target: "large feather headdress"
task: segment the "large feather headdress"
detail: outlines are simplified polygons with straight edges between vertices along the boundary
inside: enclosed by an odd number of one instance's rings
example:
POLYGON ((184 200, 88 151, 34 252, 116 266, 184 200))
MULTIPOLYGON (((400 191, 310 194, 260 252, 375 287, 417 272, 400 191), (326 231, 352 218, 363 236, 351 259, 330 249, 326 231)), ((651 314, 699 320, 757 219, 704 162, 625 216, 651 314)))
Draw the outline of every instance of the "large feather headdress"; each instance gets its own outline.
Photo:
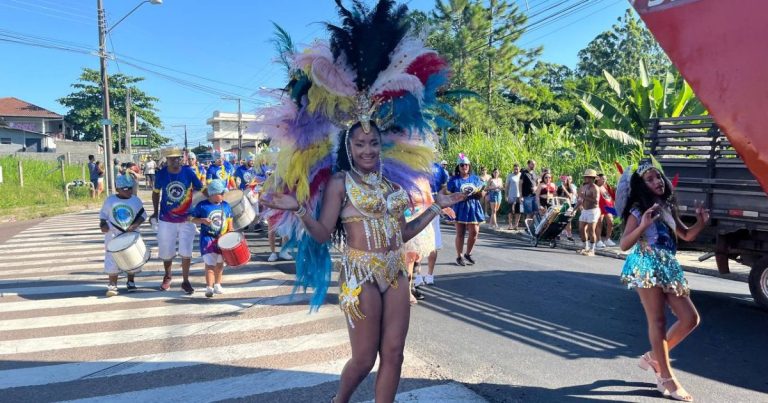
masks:
MULTIPOLYGON (((393 0, 379 0, 373 9, 369 9, 358 0, 353 0, 351 9, 344 8, 340 0, 335 0, 341 20, 339 25, 325 24, 330 33, 329 41, 316 40, 306 49, 297 52, 291 45, 282 47, 280 59, 287 63, 290 81, 276 99, 277 105, 258 111, 265 118, 254 128, 265 133, 279 149, 275 171, 269 184, 274 191, 294 194, 299 202, 308 206, 311 213, 317 216, 324 189, 333 172, 339 146, 339 133, 359 121, 366 132, 368 121, 375 121, 383 133, 396 126, 396 133, 382 137, 383 175, 410 191, 418 190, 417 179, 431 174, 431 165, 435 156, 434 124, 441 121, 430 110, 441 109, 437 99, 438 89, 447 84, 449 73, 447 63, 433 50, 426 47, 421 36, 409 28, 406 5, 396 5, 393 0)), ((312 286, 315 279, 302 279, 303 266, 311 263, 301 256, 326 259, 317 255, 317 249, 294 215, 273 210, 269 215, 270 222, 279 234, 289 236, 298 242, 297 271, 300 284, 312 286)), ((284 38, 288 35, 278 28, 280 36, 284 38)), ((313 307, 323 301, 312 300, 313 307)))

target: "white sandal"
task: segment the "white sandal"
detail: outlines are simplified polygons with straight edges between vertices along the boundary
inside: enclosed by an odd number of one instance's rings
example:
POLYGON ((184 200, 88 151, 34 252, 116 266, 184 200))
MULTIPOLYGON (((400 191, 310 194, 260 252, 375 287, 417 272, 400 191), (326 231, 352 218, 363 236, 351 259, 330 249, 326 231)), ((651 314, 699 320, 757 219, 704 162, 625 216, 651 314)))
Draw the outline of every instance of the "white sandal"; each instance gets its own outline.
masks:
POLYGON ((663 396, 671 398, 678 401, 693 402, 694 400, 692 396, 680 385, 675 391, 670 391, 665 385, 665 383, 672 382, 674 383, 675 379, 674 377, 666 378, 657 377, 657 389, 661 392, 663 396))

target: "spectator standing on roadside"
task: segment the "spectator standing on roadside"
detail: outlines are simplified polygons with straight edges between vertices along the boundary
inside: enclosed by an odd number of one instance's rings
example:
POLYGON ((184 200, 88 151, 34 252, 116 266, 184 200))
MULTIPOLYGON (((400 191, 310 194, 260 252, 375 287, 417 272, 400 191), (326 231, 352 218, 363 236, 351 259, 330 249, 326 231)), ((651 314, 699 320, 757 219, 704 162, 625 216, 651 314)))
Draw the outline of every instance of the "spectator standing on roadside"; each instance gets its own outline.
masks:
POLYGON ((467 198, 453 206, 456 215, 455 226, 456 230, 455 245, 457 255, 456 263, 461 266, 468 264, 473 265, 475 261, 470 254, 478 238, 480 225, 485 219, 480 201, 484 195, 481 179, 472 173, 470 160, 461 152, 458 157, 455 176, 450 179, 447 185, 448 191, 452 193, 461 192, 467 194, 467 198), (466 252, 462 254, 464 250, 464 238, 467 232, 467 245, 466 252))
POLYGON ((508 230, 517 230, 522 210, 521 181, 521 174, 519 164, 514 163, 512 172, 507 177, 505 182, 506 196, 507 202, 509 205, 509 211, 507 216, 508 226, 508 230))
POLYGON ((93 186, 91 193, 92 198, 95 198, 97 196, 98 186, 98 179, 99 177, 98 172, 96 169, 96 164, 94 155, 88 155, 88 165, 89 179, 93 186))
POLYGON ((532 218, 536 212, 536 198, 537 196, 535 192, 537 186, 539 182, 539 178, 535 171, 536 162, 533 160, 527 160, 527 169, 523 169, 521 172, 521 177, 520 181, 521 185, 521 195, 523 199, 523 212, 526 216, 526 218, 532 218))
MULTIPOLYGON (((571 207, 575 207, 577 200, 577 196, 578 190, 574 184, 571 176, 562 175, 561 178, 561 183, 557 189, 557 196, 562 198, 566 198, 571 207)), ((566 226, 564 230, 566 236, 569 241, 573 241, 573 238, 571 224, 570 222, 566 226)))
POLYGON ((487 189, 488 193, 487 199, 488 199, 490 206, 490 226, 495 229, 498 229, 497 217, 497 213, 501 203, 502 197, 503 183, 498 169, 494 167, 491 177, 488 181, 487 189))
POLYGON ((596 227, 596 239, 598 239, 597 248, 613 247, 617 245, 611 239, 613 233, 614 219, 616 212, 614 208, 614 198, 615 192, 606 181, 605 175, 601 172, 597 177, 595 182, 599 189, 600 193, 600 197, 599 204, 601 212, 601 216, 596 227), (603 226, 605 226, 605 231, 603 234, 603 226))
POLYGON ((580 254, 588 256, 594 256, 597 238, 596 233, 596 226, 600 216, 599 199, 600 193, 595 181, 597 173, 594 169, 587 169, 583 174, 584 182, 578 193, 577 208, 582 208, 579 220, 579 229, 581 238, 584 243, 584 249, 579 251, 580 254))
POLYGON ((144 172, 146 179, 146 183, 149 189, 154 189, 155 176, 157 165, 155 161, 151 157, 146 163, 144 167, 144 172))
MULTIPOLYGON (((482 166, 480 168, 480 173, 479 177, 482 182, 482 186, 486 187, 488 186, 488 182, 491 178, 486 167, 482 166)), ((485 193, 481 201, 482 203, 483 211, 486 216, 489 215, 489 204, 488 195, 489 194, 485 193)))

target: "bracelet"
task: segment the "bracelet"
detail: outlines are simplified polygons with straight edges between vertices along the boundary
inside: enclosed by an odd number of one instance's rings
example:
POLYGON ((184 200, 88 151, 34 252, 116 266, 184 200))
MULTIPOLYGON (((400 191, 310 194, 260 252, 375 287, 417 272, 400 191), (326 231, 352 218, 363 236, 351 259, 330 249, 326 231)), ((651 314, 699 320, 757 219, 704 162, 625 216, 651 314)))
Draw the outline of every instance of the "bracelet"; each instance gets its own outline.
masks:
POLYGON ((442 211, 441 207, 436 203, 434 203, 430 206, 429 210, 433 211, 436 215, 440 215, 442 211))
POLYGON ((306 208, 302 205, 301 205, 298 210, 297 210, 293 213, 298 217, 300 218, 304 216, 307 212, 306 208))

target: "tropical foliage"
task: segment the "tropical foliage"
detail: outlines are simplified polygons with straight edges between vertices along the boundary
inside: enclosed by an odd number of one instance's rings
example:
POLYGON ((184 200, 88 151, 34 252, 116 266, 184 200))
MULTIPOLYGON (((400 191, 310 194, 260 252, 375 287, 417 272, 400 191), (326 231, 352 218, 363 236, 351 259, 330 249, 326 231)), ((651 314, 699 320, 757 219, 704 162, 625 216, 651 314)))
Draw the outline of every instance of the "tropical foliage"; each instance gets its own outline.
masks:
MULTIPOLYGON (((148 95, 139 89, 137 84, 145 79, 138 77, 134 77, 118 73, 109 77, 110 117, 113 124, 113 148, 117 149, 117 143, 126 129, 126 101, 130 96, 131 111, 136 113, 139 119, 137 132, 148 135, 149 147, 156 147, 166 143, 170 140, 159 135, 157 130, 163 128, 160 119, 156 114, 157 110, 155 104, 159 99, 148 95)), ((69 109, 66 115, 67 122, 74 128, 75 134, 73 140, 88 141, 102 141, 102 97, 100 73, 95 69, 84 68, 77 82, 72 85, 74 92, 56 101, 69 109)))

